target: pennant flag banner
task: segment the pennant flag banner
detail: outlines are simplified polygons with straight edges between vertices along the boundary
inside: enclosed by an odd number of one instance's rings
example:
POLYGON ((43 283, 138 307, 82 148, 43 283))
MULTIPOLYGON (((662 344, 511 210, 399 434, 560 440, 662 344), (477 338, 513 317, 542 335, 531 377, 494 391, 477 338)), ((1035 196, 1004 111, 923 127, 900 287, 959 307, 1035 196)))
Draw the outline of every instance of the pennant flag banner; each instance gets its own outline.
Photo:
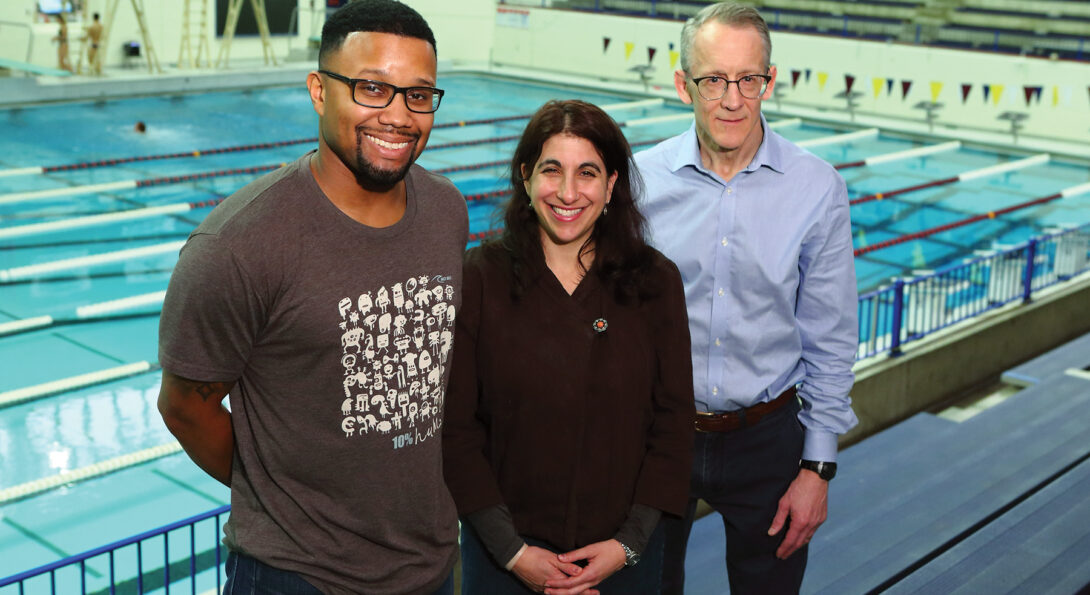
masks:
POLYGON ((985 84, 983 86, 983 99, 986 104, 989 101, 991 93, 991 85, 985 84))
POLYGON ((1053 86, 1052 91, 1052 107, 1058 106, 1060 97, 1059 90, 1059 86, 1053 86))
MULTIPOLYGON (((805 69, 804 73, 805 77, 805 82, 808 83, 810 82, 811 74, 811 69, 805 69)), ((1088 90, 1090 90, 1090 87, 1088 87, 1088 90)))
POLYGON ((671 49, 669 53, 670 59, 670 66, 671 70, 675 69, 675 68, 680 56, 680 52, 671 49))
POLYGON ((882 90, 885 85, 885 79, 877 77, 872 79, 872 82, 874 97, 876 100, 880 95, 882 90))
POLYGON ((633 42, 629 42, 625 41, 625 60, 629 60, 633 51, 634 51, 635 45, 633 42))
POLYGON ((933 81, 930 83, 931 97, 931 102, 935 103, 941 93, 944 84, 940 81, 933 81))
POLYGON ((1034 91, 1035 91, 1034 87, 1028 85, 1023 87, 1024 97, 1027 108, 1029 106, 1034 95, 1034 91))
POLYGON ((1043 86, 1036 86, 1034 91, 1035 101, 1039 104, 1041 100, 1043 91, 1043 86))
POLYGON ((910 89, 913 83, 907 80, 901 80, 902 94, 902 100, 906 99, 910 89))
POLYGON ((791 85, 793 89, 797 86, 799 78, 802 72, 798 70, 791 70, 791 85))
POLYGON ((823 91, 828 79, 829 75, 827 72, 819 72, 818 77, 819 91, 823 91))
POLYGON ((675 50, 675 44, 672 42, 671 41, 668 45, 668 49, 671 51, 675 50))
POLYGON ((603 37, 603 54, 606 53, 611 42, 611 38, 607 37, 603 37))
POLYGON ((657 51, 657 49, 653 47, 648 47, 648 61, 649 65, 652 62, 657 51))
POLYGON ((886 81, 886 91, 887 95, 891 94, 893 89, 894 83, 894 79, 892 78, 887 78, 886 81))
POLYGON ((1002 94, 1006 86, 998 84, 994 84, 992 87, 993 95, 992 97, 993 101, 993 105, 998 106, 1000 102, 1002 94))
POLYGON ((846 93, 850 96, 855 81, 855 77, 849 74, 845 74, 845 79, 846 93))
POLYGON ((961 91, 963 104, 965 104, 967 98, 970 93, 972 86, 971 84, 961 84, 961 91))

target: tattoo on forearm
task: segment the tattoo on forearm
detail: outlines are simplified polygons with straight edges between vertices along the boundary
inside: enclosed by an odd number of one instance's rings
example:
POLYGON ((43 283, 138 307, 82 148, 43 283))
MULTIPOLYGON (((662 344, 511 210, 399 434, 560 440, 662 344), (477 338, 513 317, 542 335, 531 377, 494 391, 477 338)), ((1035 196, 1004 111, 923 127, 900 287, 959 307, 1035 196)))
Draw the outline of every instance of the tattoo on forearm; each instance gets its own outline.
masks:
POLYGON ((191 391, 199 395, 205 401, 214 396, 221 396, 226 394, 231 387, 231 383, 217 382, 186 381, 191 391))

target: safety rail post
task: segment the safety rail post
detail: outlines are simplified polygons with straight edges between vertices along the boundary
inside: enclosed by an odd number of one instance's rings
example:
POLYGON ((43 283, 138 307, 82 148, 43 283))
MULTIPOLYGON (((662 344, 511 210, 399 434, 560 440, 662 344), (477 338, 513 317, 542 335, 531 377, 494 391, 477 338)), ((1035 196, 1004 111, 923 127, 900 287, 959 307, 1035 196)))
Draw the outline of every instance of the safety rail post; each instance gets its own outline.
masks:
POLYGON ((894 281, 891 328, 890 356, 895 357, 901 355, 901 333, 903 314, 904 288, 905 283, 903 279, 898 278, 894 281))
POLYGON ((1024 273, 1023 285, 1023 303, 1030 303, 1032 299, 1032 294, 1033 290, 1032 285, 1034 273, 1034 265, 1036 254, 1036 250, 1039 238, 1035 237, 1029 240, 1026 247, 1026 265, 1024 273))

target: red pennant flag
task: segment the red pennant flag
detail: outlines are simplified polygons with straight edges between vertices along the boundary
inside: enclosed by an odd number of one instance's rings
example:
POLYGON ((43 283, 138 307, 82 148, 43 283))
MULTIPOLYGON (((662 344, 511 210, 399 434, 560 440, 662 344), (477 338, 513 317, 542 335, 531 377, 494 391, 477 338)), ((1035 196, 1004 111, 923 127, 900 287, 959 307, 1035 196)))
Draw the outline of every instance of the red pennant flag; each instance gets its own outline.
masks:
POLYGON ((901 81, 902 93, 902 101, 906 98, 912 85, 912 81, 904 80, 901 81))
POLYGON ((845 74, 846 94, 850 95, 855 81, 855 77, 849 74, 845 74))
POLYGON ((648 61, 649 65, 652 62, 655 55, 657 51, 657 49, 653 47, 648 47, 648 61))
POLYGON ((1025 102, 1028 107, 1031 100, 1033 93, 1032 88, 1028 86, 1024 86, 1023 89, 1025 102))
POLYGON ((972 86, 971 84, 961 84, 961 92, 962 96, 963 104, 965 103, 969 94, 971 90, 972 86))
POLYGON ((792 88, 796 87, 801 74, 801 70, 792 70, 791 73, 792 88))
POLYGON ((603 37, 603 54, 607 51, 609 46, 611 42, 611 38, 607 37, 603 37))

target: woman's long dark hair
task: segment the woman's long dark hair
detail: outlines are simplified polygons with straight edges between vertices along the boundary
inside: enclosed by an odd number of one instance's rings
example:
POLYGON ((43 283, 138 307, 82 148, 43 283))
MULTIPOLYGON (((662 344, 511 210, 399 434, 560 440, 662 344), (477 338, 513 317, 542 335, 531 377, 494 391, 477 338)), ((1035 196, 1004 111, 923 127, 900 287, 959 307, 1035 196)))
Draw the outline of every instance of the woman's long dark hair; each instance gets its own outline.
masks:
POLYGON ((636 207, 635 200, 642 184, 634 167, 630 146, 616 122, 600 108, 580 100, 554 101, 544 104, 531 118, 517 146, 510 165, 511 198, 504 210, 505 231, 499 240, 511 260, 514 279, 512 294, 517 298, 525 288, 525 263, 540 246, 539 223, 524 184, 523 165, 529 171, 533 169, 547 140, 558 134, 565 134, 588 140, 594 146, 604 163, 607 175, 618 174, 607 210, 599 216, 589 237, 580 250, 581 255, 592 250, 594 254, 594 267, 600 279, 613 290, 618 300, 624 301, 644 299, 652 293, 645 283, 645 272, 652 263, 652 253, 645 241, 645 219, 636 207))

